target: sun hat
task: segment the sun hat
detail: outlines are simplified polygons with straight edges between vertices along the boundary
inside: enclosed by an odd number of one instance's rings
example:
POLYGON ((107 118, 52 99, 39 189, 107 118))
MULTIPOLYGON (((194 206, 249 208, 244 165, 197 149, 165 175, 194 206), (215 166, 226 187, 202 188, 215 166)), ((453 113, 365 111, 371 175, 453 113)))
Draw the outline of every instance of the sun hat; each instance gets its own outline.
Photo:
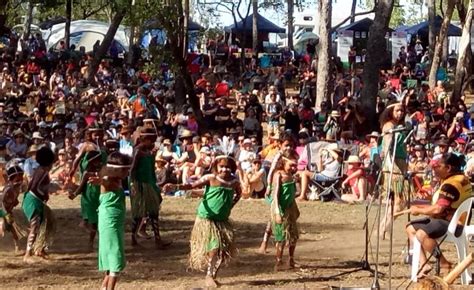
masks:
POLYGON ((350 155, 345 163, 351 164, 356 163, 362 163, 359 157, 355 155, 350 155))
POLYGON ((192 138, 194 135, 190 130, 184 129, 181 134, 179 138, 180 139, 188 138, 192 138))
POLYGON ((42 140, 45 139, 41 136, 40 132, 35 132, 32 134, 32 138, 30 139, 38 139, 42 140))
POLYGON ((34 144, 30 146, 27 152, 27 154, 34 153, 38 151, 39 150, 39 146, 35 144, 34 144))
POLYGON ((330 115, 332 116, 330 117, 341 117, 341 115, 339 111, 335 110, 332 110, 330 115))
POLYGON ((22 135, 20 136, 25 136, 24 132, 20 129, 18 129, 14 131, 12 135, 16 137, 17 136, 22 135))
POLYGON ((366 135, 366 139, 373 138, 371 137, 375 138, 379 138, 380 136, 379 132, 375 131, 374 131, 371 133, 366 135))
POLYGON ((252 144, 251 140, 248 138, 246 139, 244 139, 242 144, 252 144))

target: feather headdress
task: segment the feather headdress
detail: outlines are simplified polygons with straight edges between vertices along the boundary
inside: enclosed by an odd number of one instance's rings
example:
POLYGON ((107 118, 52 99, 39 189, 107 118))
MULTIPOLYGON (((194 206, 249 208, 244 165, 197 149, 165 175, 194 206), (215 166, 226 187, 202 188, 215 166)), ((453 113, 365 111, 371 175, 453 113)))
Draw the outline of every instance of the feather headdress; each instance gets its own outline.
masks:
POLYGON ((217 150, 218 154, 217 158, 228 158, 233 159, 233 155, 235 151, 236 146, 235 141, 227 136, 225 136, 221 139, 218 139, 218 145, 216 148, 216 152, 217 150))
POLYGON ((404 91, 399 90, 395 90, 397 91, 391 93, 396 99, 399 102, 403 101, 404 98, 408 92, 408 90, 402 90, 404 91))

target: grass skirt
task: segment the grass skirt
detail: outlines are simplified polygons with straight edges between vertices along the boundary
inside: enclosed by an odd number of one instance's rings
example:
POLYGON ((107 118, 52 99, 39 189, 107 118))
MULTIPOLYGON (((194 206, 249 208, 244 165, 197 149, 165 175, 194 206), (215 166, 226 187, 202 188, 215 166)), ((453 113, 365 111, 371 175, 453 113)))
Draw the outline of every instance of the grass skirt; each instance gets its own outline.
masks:
MULTIPOLYGON (((393 168, 392 182, 391 187, 391 191, 393 191, 395 199, 395 203, 401 205, 403 210, 404 201, 407 199, 405 195, 410 194, 409 186, 405 187, 405 180, 404 175, 406 172, 406 162, 403 160, 395 159, 395 164, 393 168)), ((386 198, 389 185, 390 173, 389 168, 390 170, 390 166, 388 163, 392 163, 387 161, 385 166, 383 172, 383 177, 382 194, 384 198, 386 198)))
POLYGON ((208 264, 208 258, 207 254, 213 250, 217 250, 217 258, 222 260, 224 264, 228 263, 232 257, 234 257, 237 251, 234 244, 234 232, 233 227, 230 221, 215 221, 198 217, 196 217, 195 223, 191 234, 190 247, 191 250, 189 260, 189 267, 194 270, 204 270, 208 264))
POLYGON ((38 235, 33 246, 33 250, 36 252, 47 248, 52 245, 55 231, 56 231, 56 222, 53 214, 51 209, 45 203, 43 212, 43 216, 38 235))
POLYGON ((293 202, 290 207, 285 210, 283 215, 281 224, 277 224, 275 220, 276 216, 275 210, 276 204, 273 200, 271 207, 271 211, 272 231, 276 242, 283 242, 285 241, 294 246, 299 238, 299 231, 297 223, 297 219, 299 218, 300 214, 296 201, 293 202))
POLYGON ((148 215, 158 217, 161 203, 162 199, 160 191, 156 185, 148 183, 140 182, 135 181, 131 188, 132 193, 131 200, 132 218, 140 218, 148 216, 148 215))

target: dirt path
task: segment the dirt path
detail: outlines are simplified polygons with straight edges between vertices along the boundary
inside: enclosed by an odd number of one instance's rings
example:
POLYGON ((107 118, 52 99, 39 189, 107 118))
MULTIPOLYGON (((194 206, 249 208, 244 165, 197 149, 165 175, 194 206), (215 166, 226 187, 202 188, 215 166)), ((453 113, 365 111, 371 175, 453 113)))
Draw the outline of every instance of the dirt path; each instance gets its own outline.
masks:
MULTIPOLYGON (((268 255, 259 255, 256 250, 260 243, 263 231, 268 218, 268 208, 262 200, 243 200, 233 209, 232 218, 236 224, 238 246, 240 250, 239 257, 221 271, 219 281, 223 284, 223 288, 241 288, 316 289, 331 286, 359 286, 369 287, 372 283, 372 273, 365 271, 356 271, 364 252, 364 233, 362 229, 364 217, 364 207, 333 203, 307 202, 299 204, 301 215, 299 221, 302 234, 296 252, 296 262, 302 266, 300 270, 273 273, 274 251, 272 246, 268 255)), ((97 289, 102 276, 97 270, 96 253, 86 253, 87 234, 76 226, 80 223, 79 206, 79 199, 71 201, 62 196, 52 196, 51 206, 58 220, 58 232, 55 244, 51 250, 53 262, 28 266, 23 264, 20 257, 15 257, 12 252, 13 246, 9 236, 0 240, 0 289, 42 289, 46 288, 65 289, 97 289)), ((143 241, 140 249, 132 248, 127 234, 126 248, 128 265, 119 282, 119 289, 169 289, 173 288, 190 289, 202 286, 203 273, 186 271, 189 235, 194 221, 198 199, 165 198, 162 209, 163 237, 174 242, 167 251, 155 251, 152 240, 143 241)), ((403 230, 405 221, 400 220, 395 223, 393 282, 394 287, 405 281, 403 290, 408 284, 409 267, 401 263, 405 237, 403 230)), ((387 277, 388 251, 388 242, 384 240, 382 244, 381 259, 382 285, 386 285, 387 277)), ((454 263, 453 246, 449 244, 443 247, 448 249, 448 258, 454 263)), ((376 206, 371 211, 370 227, 372 228, 376 206)), ((370 263, 374 261, 375 253, 370 249, 370 263)))

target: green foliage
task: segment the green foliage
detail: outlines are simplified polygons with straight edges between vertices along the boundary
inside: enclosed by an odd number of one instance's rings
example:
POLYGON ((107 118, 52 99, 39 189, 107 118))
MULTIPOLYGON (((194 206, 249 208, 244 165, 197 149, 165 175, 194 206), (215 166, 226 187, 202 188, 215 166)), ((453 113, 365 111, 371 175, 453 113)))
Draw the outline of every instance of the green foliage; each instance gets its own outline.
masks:
POLYGON ((393 9, 392 14, 390 20, 389 27, 394 28, 395 28, 406 23, 405 16, 405 12, 404 7, 395 6, 393 9))

